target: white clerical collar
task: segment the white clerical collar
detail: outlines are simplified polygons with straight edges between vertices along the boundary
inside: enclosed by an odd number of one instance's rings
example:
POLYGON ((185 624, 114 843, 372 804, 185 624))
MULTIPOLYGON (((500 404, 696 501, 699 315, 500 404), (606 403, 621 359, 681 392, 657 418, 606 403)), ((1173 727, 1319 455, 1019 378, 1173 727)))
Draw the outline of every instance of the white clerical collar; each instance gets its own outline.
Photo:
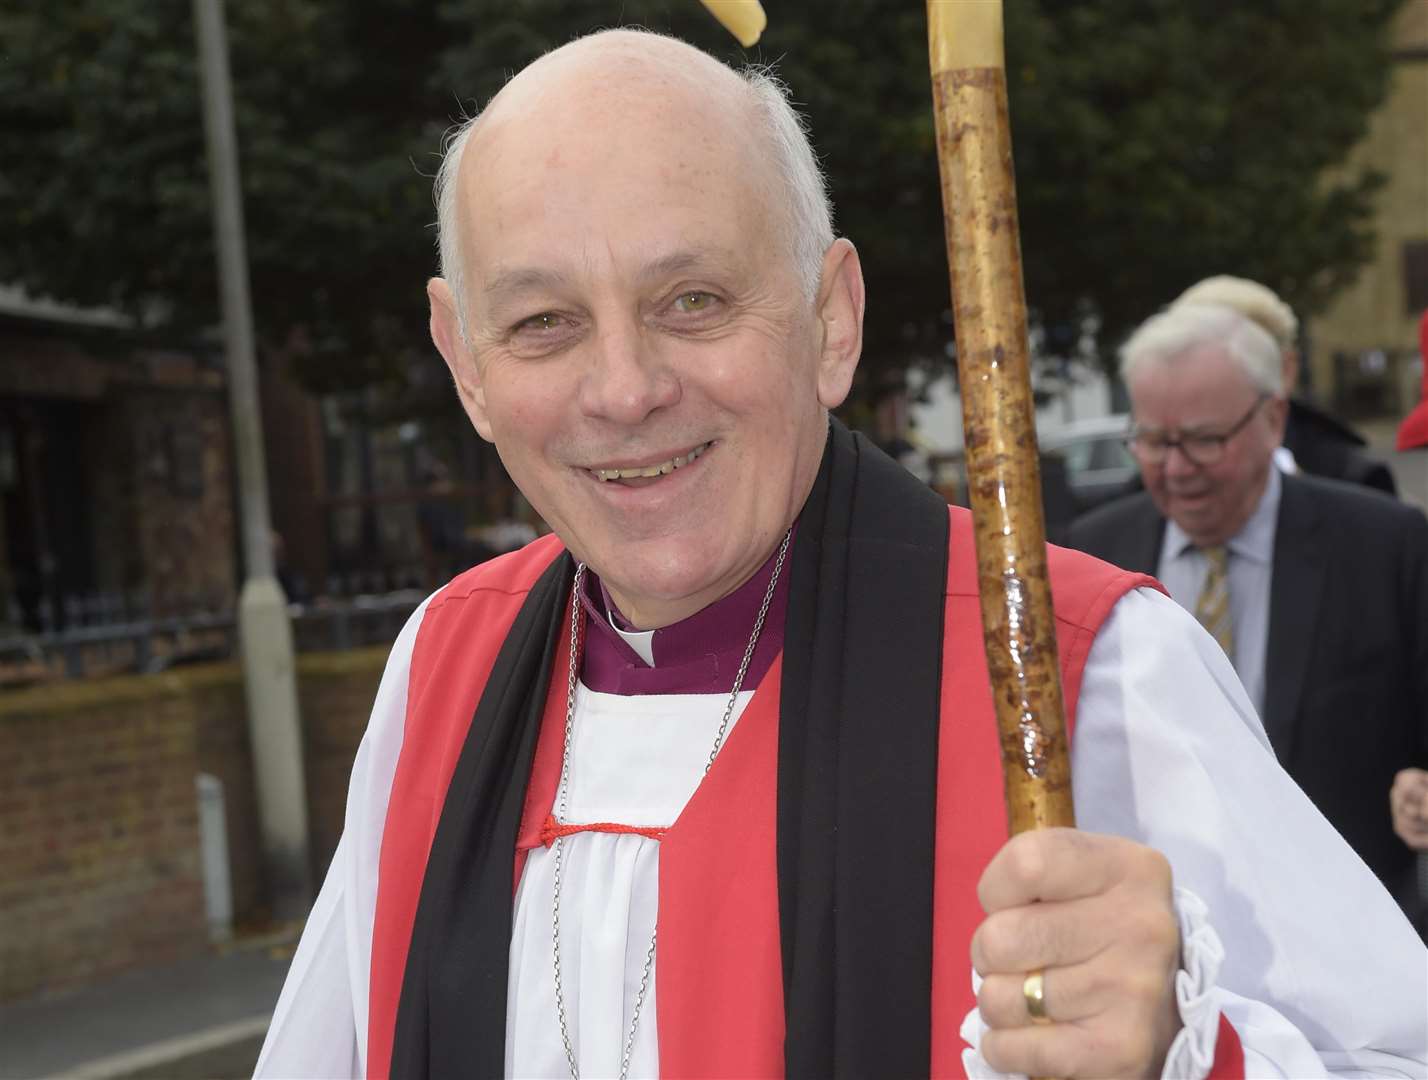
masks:
POLYGON ((606 618, 612 628, 637 654, 649 666, 654 667, 653 640, 655 630, 642 631, 626 630, 616 625, 613 615, 607 611, 606 618))

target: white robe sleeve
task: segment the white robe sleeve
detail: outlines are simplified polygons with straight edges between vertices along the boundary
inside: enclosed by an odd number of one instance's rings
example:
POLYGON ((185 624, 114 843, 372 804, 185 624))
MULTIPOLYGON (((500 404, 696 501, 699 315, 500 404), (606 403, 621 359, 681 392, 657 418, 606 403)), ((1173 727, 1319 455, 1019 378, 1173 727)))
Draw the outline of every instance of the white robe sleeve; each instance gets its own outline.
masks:
POLYGON ((345 814, 344 831, 297 948, 254 1072, 265 1080, 330 1080, 365 1076, 370 959, 381 841, 391 788, 404 734, 410 661, 416 635, 427 606, 425 601, 408 620, 392 649, 352 771, 345 814))
MULTIPOLYGON (((1079 827, 1130 838, 1163 851, 1173 867, 1184 943, 1179 1001, 1185 1026, 1167 1060, 1165 1076, 1199 1078, 1206 1072, 1220 1013, 1233 1025, 1242 1043, 1248 1077, 1428 1076, 1428 952, 1385 889, 1279 765, 1252 706, 1222 650, 1187 612, 1156 590, 1141 589, 1124 596, 1100 631, 1085 665, 1073 741, 1072 770, 1079 827)), ((974 1010, 965 1031, 974 1038, 982 1028, 974 1010)), ((972 1054, 968 1066, 987 1076, 985 1063, 972 1054)))

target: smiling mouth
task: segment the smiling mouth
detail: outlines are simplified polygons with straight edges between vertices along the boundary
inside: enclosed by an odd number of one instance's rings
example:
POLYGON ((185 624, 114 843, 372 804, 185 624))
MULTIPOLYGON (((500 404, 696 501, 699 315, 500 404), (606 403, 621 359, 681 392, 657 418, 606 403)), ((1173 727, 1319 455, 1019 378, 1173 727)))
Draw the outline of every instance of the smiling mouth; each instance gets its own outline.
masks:
POLYGON ((589 469, 589 473, 598 480, 603 482, 657 477, 666 475, 695 461, 713 445, 712 441, 701 444, 683 455, 678 455, 661 462, 645 466, 605 468, 589 469))

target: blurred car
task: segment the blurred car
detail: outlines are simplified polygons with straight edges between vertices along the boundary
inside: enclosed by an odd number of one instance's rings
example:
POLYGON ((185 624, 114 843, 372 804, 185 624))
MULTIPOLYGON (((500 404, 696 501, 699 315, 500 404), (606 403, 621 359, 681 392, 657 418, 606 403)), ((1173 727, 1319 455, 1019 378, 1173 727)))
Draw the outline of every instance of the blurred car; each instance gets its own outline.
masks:
MULTIPOLYGON (((1047 538, 1054 543, 1064 543, 1068 527, 1078 514, 1133 490, 1138 482, 1138 466, 1123 441, 1131 423, 1128 414, 1119 414, 1069 423, 1038 435, 1044 518, 1047 538)), ((932 487, 950 503, 969 506, 965 454, 958 449, 929 454, 932 487)))
POLYGON ((1071 423, 1039 434, 1038 441, 1043 455, 1059 457, 1064 463, 1066 480, 1079 513, 1131 491, 1138 477, 1138 465, 1124 441, 1131 422, 1128 414, 1115 414, 1071 423))

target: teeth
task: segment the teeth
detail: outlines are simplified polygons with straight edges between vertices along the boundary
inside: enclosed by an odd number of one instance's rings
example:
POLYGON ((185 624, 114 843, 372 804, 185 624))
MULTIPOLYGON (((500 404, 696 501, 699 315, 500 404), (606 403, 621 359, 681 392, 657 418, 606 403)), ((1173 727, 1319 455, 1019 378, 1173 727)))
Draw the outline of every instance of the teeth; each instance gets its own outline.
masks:
POLYGON ((697 447, 685 455, 677 456, 655 465, 645 467, 598 469, 590 470, 598 480, 609 481, 618 479, 649 478, 668 474, 699 458, 709 447, 712 443, 706 443, 697 447))

